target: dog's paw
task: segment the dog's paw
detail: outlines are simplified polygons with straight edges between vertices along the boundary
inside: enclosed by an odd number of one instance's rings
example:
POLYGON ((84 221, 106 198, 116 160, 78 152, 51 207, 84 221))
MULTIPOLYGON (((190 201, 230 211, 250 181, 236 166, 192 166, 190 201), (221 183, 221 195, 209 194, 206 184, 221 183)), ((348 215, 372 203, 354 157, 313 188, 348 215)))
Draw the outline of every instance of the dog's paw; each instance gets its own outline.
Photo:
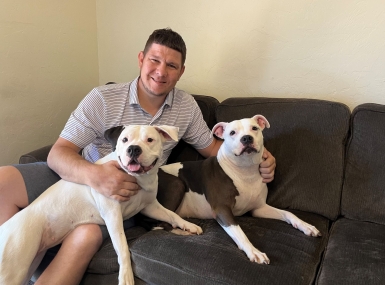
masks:
POLYGON ((251 249, 245 250, 245 252, 251 262, 255 262, 259 264, 270 264, 270 261, 266 254, 260 251, 254 247, 249 248, 251 249))
POLYGON ((174 228, 176 229, 172 229, 171 232, 177 235, 181 235, 185 236, 190 235, 194 235, 188 231, 180 229, 181 228, 174 228))
POLYGON ((134 277, 132 269, 128 269, 124 270, 125 269, 120 269, 119 274, 119 285, 135 285, 134 277))
POLYGON ((305 222, 301 221, 303 222, 296 226, 296 228, 297 228, 302 231, 302 232, 308 236, 309 236, 315 237, 322 236, 321 232, 314 226, 305 222))
POLYGON ((203 233, 203 230, 198 226, 185 220, 182 220, 178 225, 178 227, 184 231, 188 231, 191 234, 195 234, 199 235, 203 233))

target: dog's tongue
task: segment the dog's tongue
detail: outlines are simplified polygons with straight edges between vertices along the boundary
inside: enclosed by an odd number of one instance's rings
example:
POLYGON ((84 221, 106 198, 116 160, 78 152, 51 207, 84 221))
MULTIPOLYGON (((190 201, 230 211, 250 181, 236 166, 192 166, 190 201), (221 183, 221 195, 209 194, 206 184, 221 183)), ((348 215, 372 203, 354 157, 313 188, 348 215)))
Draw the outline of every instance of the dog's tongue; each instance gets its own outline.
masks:
POLYGON ((132 163, 128 165, 128 170, 132 172, 134 172, 139 171, 141 166, 139 166, 141 165, 136 163, 132 163))

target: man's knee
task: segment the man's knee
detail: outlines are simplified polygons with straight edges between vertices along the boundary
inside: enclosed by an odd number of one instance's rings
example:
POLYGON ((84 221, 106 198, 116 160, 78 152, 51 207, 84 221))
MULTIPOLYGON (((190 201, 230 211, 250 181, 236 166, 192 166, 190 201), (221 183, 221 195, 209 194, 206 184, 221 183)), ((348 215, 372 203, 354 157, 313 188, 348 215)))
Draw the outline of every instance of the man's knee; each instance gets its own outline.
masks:
MULTIPOLYGON (((0 194, 7 193, 12 191, 14 196, 15 192, 15 188, 18 192, 24 192, 26 195, 26 189, 24 181, 22 176, 20 172, 16 167, 10 166, 3 166, 1 167, 0 168, 0 194)), ((28 203, 28 199, 26 202, 28 203)))
POLYGON ((0 168, 0 225, 18 212, 21 208, 25 208, 28 204, 28 197, 25 184, 23 178, 21 174, 15 167, 11 166, 4 166, 0 168))

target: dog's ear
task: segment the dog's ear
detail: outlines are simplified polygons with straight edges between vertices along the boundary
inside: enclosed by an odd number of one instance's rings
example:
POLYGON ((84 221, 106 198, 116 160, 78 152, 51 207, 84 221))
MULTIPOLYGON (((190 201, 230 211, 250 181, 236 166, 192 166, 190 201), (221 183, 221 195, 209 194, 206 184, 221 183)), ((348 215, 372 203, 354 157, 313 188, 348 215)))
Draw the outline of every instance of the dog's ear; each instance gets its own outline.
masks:
POLYGON ((211 135, 215 134, 218 138, 223 139, 224 139, 223 135, 226 127, 228 123, 224 122, 220 122, 216 124, 213 128, 211 132, 211 135))
POLYGON ((261 128, 263 130, 266 126, 266 128, 270 128, 270 124, 269 123, 265 117, 261 115, 255 115, 255 116, 251 118, 254 119, 261 128))
POLYGON ((124 129, 126 127, 122 126, 118 126, 109 129, 104 132, 104 136, 107 141, 110 142, 113 148, 113 151, 115 151, 117 143, 117 141, 121 133, 124 129))
POLYGON ((169 141, 173 140, 174 141, 178 141, 178 134, 179 128, 177 127, 165 125, 162 125, 158 126, 154 126, 156 130, 160 133, 165 140, 165 141, 169 141))

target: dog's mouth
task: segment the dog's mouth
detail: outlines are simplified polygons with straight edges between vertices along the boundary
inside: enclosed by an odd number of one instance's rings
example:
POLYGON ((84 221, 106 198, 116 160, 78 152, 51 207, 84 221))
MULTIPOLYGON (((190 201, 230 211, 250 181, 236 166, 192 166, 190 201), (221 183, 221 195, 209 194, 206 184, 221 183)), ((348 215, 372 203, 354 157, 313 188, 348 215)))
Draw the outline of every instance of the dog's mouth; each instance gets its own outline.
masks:
POLYGON ((243 148, 239 155, 235 155, 238 156, 240 156, 246 153, 247 154, 255 153, 259 153, 259 152, 256 148, 249 146, 245 146, 247 147, 243 148))
POLYGON ((133 158, 129 161, 127 165, 124 165, 122 162, 120 156, 119 159, 123 168, 128 172, 130 173, 137 174, 142 174, 147 172, 151 170, 156 164, 158 160, 158 158, 156 158, 153 162, 153 163, 148 166, 143 166, 145 165, 140 164, 137 158, 133 158))

